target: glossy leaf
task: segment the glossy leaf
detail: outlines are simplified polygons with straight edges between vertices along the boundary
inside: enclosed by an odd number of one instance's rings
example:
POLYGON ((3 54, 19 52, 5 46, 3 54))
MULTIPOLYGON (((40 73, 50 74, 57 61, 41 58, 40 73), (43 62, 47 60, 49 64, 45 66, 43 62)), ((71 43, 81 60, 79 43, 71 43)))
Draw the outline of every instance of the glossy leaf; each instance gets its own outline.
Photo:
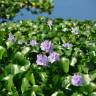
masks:
POLYGON ((17 52, 14 57, 13 62, 22 66, 22 65, 26 65, 27 63, 27 66, 30 62, 27 60, 26 59, 22 53, 21 52, 17 52))
POLYGON ((28 90, 29 84, 28 80, 26 79, 28 78, 23 78, 22 81, 21 89, 22 93, 23 93, 28 90))
POLYGON ((4 55, 5 51, 5 48, 1 46, 0 47, 0 61, 4 55))
POLYGON ((61 58, 60 62, 59 62, 62 70, 66 73, 70 72, 69 71, 69 63, 70 63, 68 58, 62 57, 64 58, 61 58))

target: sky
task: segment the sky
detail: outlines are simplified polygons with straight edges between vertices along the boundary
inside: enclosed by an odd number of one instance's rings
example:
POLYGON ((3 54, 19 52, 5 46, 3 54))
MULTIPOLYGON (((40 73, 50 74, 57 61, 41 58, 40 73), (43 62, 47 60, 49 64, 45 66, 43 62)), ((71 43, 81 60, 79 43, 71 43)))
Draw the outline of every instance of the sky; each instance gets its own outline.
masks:
POLYGON ((44 13, 36 15, 31 14, 31 12, 26 10, 25 8, 21 9, 20 12, 18 12, 16 16, 13 20, 14 21, 18 20, 33 19, 33 20, 37 18, 39 16, 44 16, 52 18, 61 18, 66 19, 71 18, 81 20, 86 20, 84 19, 92 20, 96 20, 96 0, 55 0, 55 6, 53 11, 51 15, 50 15, 46 13, 44 13), (22 14, 24 15, 21 15, 22 14))

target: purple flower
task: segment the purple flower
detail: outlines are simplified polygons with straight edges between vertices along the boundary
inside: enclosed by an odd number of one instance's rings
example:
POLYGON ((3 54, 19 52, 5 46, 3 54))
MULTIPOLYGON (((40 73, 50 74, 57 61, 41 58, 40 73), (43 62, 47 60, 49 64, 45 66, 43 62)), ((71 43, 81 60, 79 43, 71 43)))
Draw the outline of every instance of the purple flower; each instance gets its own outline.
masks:
POLYGON ((11 33, 9 33, 9 35, 8 40, 13 42, 17 41, 16 40, 15 36, 11 33))
POLYGON ((71 79, 72 85, 77 86, 82 86, 84 82, 83 77, 81 75, 77 75, 75 73, 73 77, 72 75, 72 81, 71 79))
POLYGON ((48 66, 48 57, 46 55, 38 54, 37 56, 37 60, 36 61, 37 65, 48 66))
POLYGON ((49 62, 54 63, 54 62, 59 60, 59 54, 55 52, 53 52, 48 56, 49 62))
POLYGON ((68 49, 70 49, 73 45, 70 43, 67 43, 63 44, 63 48, 64 47, 68 49))
POLYGON ((74 27, 73 29, 72 27, 72 33, 75 35, 79 34, 79 28, 78 27, 74 27))
POLYGON ((52 52, 53 48, 53 46, 51 42, 52 41, 44 40, 46 41, 42 42, 40 47, 42 48, 40 49, 46 52, 52 52))
POLYGON ((31 46, 36 46, 38 44, 36 40, 31 40, 30 43, 31 46))

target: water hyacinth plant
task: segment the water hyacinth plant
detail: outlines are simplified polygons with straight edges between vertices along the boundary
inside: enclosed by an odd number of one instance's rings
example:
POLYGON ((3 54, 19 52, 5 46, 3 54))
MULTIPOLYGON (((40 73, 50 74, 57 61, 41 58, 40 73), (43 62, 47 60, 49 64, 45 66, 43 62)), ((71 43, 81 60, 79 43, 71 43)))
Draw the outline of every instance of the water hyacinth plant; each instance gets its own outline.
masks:
POLYGON ((70 43, 66 43, 62 45, 63 47, 68 49, 72 48, 73 45, 70 43))
POLYGON ((40 17, 36 19, 38 20, 30 21, 32 20, 27 21, 23 21, 15 23, 13 22, 7 22, 0 24, 0 96, 95 96, 96 92, 96 22, 88 21, 69 20, 57 19, 53 19, 42 17, 40 17), (48 24, 48 20, 52 20, 54 23, 51 28, 51 31, 48 24), (75 29, 74 30, 74 23, 76 28, 77 25, 79 27, 75 29), (62 30, 67 29, 64 31, 62 30), (8 42, 11 41, 11 43, 8 42))
POLYGON ((9 35, 8 40, 8 41, 15 42, 16 40, 15 36, 11 33, 7 34, 9 35))
POLYGON ((79 28, 78 27, 74 27, 73 29, 72 27, 72 33, 75 35, 79 34, 79 28))
POLYGON ((84 83, 83 77, 79 75, 74 74, 74 76, 72 76, 72 84, 75 86, 82 86, 84 83))
POLYGON ((51 63, 53 63, 59 60, 59 54, 55 52, 54 52, 50 53, 50 54, 48 58, 51 63))
POLYGON ((31 40, 30 43, 31 46, 36 46, 38 44, 36 40, 31 40))
POLYGON ((48 57, 45 55, 40 54, 38 55, 37 56, 37 60, 36 61, 37 65, 48 66, 48 57))
POLYGON ((42 42, 40 47, 42 48, 40 49, 46 52, 50 52, 48 53, 52 52, 53 48, 53 46, 51 42, 52 41, 44 40, 46 41, 42 42))

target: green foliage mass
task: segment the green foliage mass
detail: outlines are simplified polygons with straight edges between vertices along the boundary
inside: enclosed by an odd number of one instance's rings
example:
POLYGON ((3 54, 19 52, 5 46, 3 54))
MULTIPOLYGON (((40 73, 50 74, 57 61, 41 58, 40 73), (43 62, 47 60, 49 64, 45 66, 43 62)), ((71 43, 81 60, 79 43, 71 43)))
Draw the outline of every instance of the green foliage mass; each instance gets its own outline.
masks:
POLYGON ((30 21, 21 21, 16 23, 10 22, 8 22, 0 24, 0 96, 96 96, 96 22, 88 21, 67 20, 59 19, 49 19, 44 17, 40 17, 36 20, 34 21, 28 20, 30 21), (40 48, 40 45, 33 47, 29 45, 29 41, 33 39, 36 39, 39 44, 45 40, 49 40, 53 43, 54 47, 54 50, 60 54, 60 60, 49 66, 50 67, 38 66, 36 63, 36 55, 42 53, 42 52, 40 48), (72 77, 74 73, 76 73, 82 75, 85 81, 83 86, 73 86, 71 83, 71 77, 72 77), (8 34, 11 33, 16 37, 16 42, 8 41, 8 34), (66 43, 69 42, 73 45, 71 48, 66 48, 61 45, 66 43), (72 33, 72 28, 77 28, 78 26, 78 34, 76 34, 72 33), (20 39, 22 42, 21 44, 17 44, 20 39), (52 21, 49 25, 48 21, 50 20, 52 21))
POLYGON ((0 17, 7 19, 12 19, 10 18, 14 17, 19 10, 24 7, 25 8, 29 10, 31 10, 31 11, 36 13, 36 10, 32 11, 31 8, 35 8, 40 9, 39 12, 51 12, 51 11, 53 7, 53 0, 0 0, 0 17))

